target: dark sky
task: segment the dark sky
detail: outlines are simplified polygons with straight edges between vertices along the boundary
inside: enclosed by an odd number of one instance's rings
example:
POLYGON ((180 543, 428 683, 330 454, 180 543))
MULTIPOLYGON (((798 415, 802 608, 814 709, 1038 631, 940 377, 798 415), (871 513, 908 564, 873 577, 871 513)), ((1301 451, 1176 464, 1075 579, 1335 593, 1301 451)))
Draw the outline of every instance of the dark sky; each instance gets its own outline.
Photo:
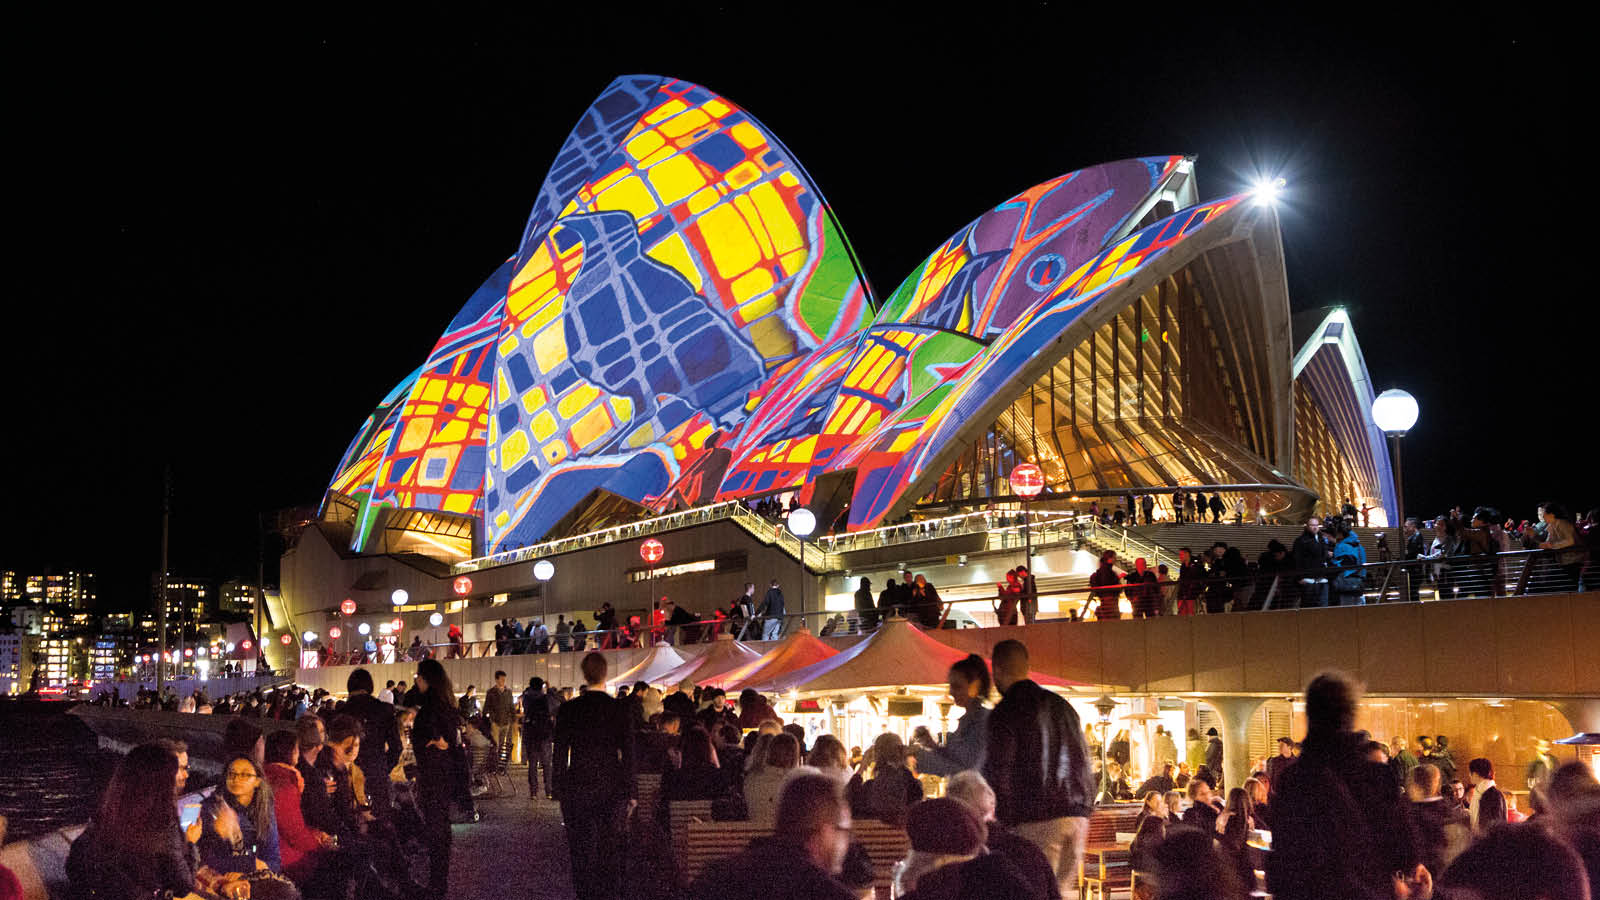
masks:
POLYGON ((1590 254, 1560 231, 1578 220, 1587 189, 1576 131, 1581 57, 1500 21, 1452 34, 1433 26, 1374 45, 1318 28, 1171 24, 1155 28, 1083 21, 1072 8, 1048 4, 878 30, 849 9, 754 21, 738 6, 641 22, 620 11, 583 24, 536 15, 470 23, 317 18, 261 22, 131 19, 24 23, 12 29, 9 127, 16 211, 0 359, 12 407, 0 436, 7 491, 0 527, 0 567, 91 567, 115 606, 142 592, 158 562, 161 466, 174 470, 173 571, 220 578, 254 572, 256 512, 318 501, 342 450, 377 399, 419 362, 470 291, 512 251, 547 167, 576 118, 611 77, 637 71, 696 80, 751 110, 802 160, 840 218, 881 297, 958 226, 1017 191, 1071 169, 1135 155, 1196 153, 1202 196, 1229 194, 1266 172, 1289 180, 1282 224, 1294 309, 1347 305, 1378 387, 1404 386, 1419 397, 1423 418, 1407 443, 1407 508, 1432 514, 1450 504, 1493 503, 1522 518, 1546 495, 1584 506, 1598 502, 1590 442, 1571 434, 1597 319, 1581 264, 1590 254))

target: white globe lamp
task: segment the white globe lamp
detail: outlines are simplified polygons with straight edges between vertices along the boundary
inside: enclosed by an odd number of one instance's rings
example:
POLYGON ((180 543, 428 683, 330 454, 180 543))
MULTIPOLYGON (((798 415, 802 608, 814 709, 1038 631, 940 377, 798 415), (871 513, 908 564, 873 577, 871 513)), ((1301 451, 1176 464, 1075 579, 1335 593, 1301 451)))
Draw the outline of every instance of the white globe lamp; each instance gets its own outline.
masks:
POLYGON ((1374 424, 1387 435, 1390 441, 1394 482, 1395 504, 1398 522, 1394 523, 1403 529, 1405 521, 1401 448, 1401 439, 1416 423, 1419 417, 1419 406, 1415 398, 1405 390, 1390 389, 1381 393, 1374 399, 1371 410, 1374 424))

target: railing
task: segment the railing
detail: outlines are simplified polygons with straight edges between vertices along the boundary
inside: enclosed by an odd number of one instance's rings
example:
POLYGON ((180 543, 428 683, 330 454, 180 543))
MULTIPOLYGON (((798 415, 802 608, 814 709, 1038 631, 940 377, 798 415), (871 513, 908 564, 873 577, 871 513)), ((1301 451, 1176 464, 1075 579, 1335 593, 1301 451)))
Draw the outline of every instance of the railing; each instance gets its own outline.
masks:
POLYGON ((1084 516, 1082 524, 1085 533, 1084 540, 1104 549, 1116 549, 1121 557, 1144 557, 1152 569, 1163 563, 1176 570, 1178 563, 1177 555, 1163 547, 1132 534, 1126 527, 1106 525, 1091 516, 1084 516))
MULTIPOLYGON (((1600 573, 1580 559, 1582 548, 1558 551, 1542 550, 1370 562, 1360 568, 1320 567, 1315 569, 1262 571, 1254 566, 1233 575, 1208 575, 1204 577, 1044 592, 1038 596, 1051 599, 1072 618, 1243 612, 1483 597, 1507 597, 1600 590, 1600 573), (1117 615, 1101 615, 1102 603, 1116 603, 1117 615)), ((981 627, 1000 623, 997 597, 955 600, 943 604, 940 627, 950 627, 951 613, 958 608, 981 627)))
MULTIPOLYGON (((1332 566, 1303 570, 1262 571, 1253 566, 1236 574, 1040 592, 1037 597, 1053 601, 1058 613, 1035 620, 1074 618, 1233 613, 1349 605, 1535 595, 1600 590, 1600 574, 1584 560, 1582 548, 1557 551, 1541 550, 1369 562, 1355 570, 1332 566)), ((732 619, 707 619, 678 626, 638 626, 549 637, 547 653, 646 647, 659 640, 681 646, 708 641, 725 632, 747 641, 763 640, 767 618, 756 616, 735 633, 732 619)), ((418 648, 384 648, 375 658, 359 650, 329 653, 325 666, 407 662, 429 657, 448 659, 520 655, 538 652, 531 637, 422 645, 418 648)), ((870 633, 890 610, 876 608, 864 614, 853 609, 786 614, 776 636, 783 637, 801 620, 817 635, 870 633)), ((940 601, 936 628, 1001 626, 998 596, 940 601)), ((917 609, 901 605, 892 610, 920 622, 917 609)), ((1014 624, 1024 624, 1019 608, 1014 624)))
POLYGON ((991 535, 984 549, 1010 549, 1023 546, 1024 519, 1033 543, 1040 546, 1067 540, 1077 540, 1077 523, 1089 521, 1087 516, 1049 510, 1030 511, 1025 515, 1019 511, 994 510, 965 513, 843 534, 830 534, 818 538, 817 543, 830 553, 837 554, 981 533, 991 535))
MULTIPOLYGON (((763 543, 776 545, 799 561, 802 556, 801 541, 779 523, 758 516, 740 501, 727 501, 523 547, 462 561, 451 566, 454 574, 470 573, 486 568, 524 562, 612 543, 641 539, 652 535, 723 520, 734 521, 763 543)), ((816 569, 828 566, 829 559, 812 543, 805 552, 807 564, 816 569)))

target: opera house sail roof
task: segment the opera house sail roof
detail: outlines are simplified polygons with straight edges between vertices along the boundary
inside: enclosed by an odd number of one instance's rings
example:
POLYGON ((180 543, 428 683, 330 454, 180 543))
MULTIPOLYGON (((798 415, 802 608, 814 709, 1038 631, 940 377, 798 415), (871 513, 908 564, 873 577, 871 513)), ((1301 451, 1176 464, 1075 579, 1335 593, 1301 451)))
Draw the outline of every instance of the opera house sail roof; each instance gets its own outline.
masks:
POLYGON ((1121 160, 1061 175, 1005 200, 949 236, 886 297, 875 296, 833 212, 794 154, 746 110, 703 87, 662 76, 618 77, 587 110, 556 155, 514 253, 472 295, 420 366, 382 400, 346 451, 324 501, 323 519, 348 525, 351 549, 459 558, 529 545, 583 521, 795 491, 802 501, 829 505, 841 527, 870 528, 914 509, 1012 500, 1004 473, 1024 458, 1042 465, 1052 498, 1188 485, 1223 486, 1276 512, 1307 508, 1329 480, 1357 471, 1363 497, 1388 498, 1385 450, 1337 423, 1354 394, 1320 385, 1297 406, 1287 296, 1275 213, 1243 193, 1197 203, 1193 159, 1175 155, 1121 160), (1322 416, 1316 440, 1360 458, 1310 487, 1295 476, 1299 406, 1322 416))

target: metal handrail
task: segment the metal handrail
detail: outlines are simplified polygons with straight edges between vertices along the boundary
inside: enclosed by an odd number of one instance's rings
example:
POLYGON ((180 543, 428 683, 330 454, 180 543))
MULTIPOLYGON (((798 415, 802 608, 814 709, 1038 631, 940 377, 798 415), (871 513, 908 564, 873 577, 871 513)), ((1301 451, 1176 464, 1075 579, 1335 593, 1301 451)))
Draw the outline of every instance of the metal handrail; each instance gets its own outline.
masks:
MULTIPOLYGON (((1562 550, 1523 550, 1492 554, 1436 556, 1368 562, 1356 567, 1334 564, 1308 569, 1263 572, 1253 569, 1235 576, 1212 576, 1184 581, 1177 578, 1153 583, 1160 594, 1160 614, 1171 614, 1181 593, 1187 586, 1197 614, 1205 614, 1205 601, 1214 589, 1229 592, 1225 602, 1236 605, 1242 601, 1246 608, 1227 610, 1233 612, 1294 608, 1283 605, 1291 595, 1302 592, 1302 581, 1310 580, 1315 591, 1320 593, 1319 581, 1328 585, 1328 605, 1334 605, 1333 578, 1345 572, 1358 572, 1360 604, 1404 602, 1428 599, 1468 599, 1474 597, 1504 597, 1580 591, 1560 568, 1560 555, 1582 553, 1581 546, 1562 550)), ((1114 586, 1089 587, 1039 593, 1039 597, 1082 601, 1079 612, 1086 617, 1099 598, 1119 598, 1140 586, 1121 582, 1114 586)), ((941 623, 947 621, 951 609, 975 604, 990 605, 998 602, 998 596, 944 601, 941 623)), ((1600 583, 1583 583, 1582 591, 1600 590, 1600 583)))
POLYGON ((1108 526, 1091 516, 1085 516, 1088 535, 1086 540, 1093 543, 1114 544, 1120 553, 1130 553, 1145 557, 1155 565, 1166 564, 1175 568, 1178 563, 1177 555, 1163 547, 1130 534, 1126 527, 1108 526))

